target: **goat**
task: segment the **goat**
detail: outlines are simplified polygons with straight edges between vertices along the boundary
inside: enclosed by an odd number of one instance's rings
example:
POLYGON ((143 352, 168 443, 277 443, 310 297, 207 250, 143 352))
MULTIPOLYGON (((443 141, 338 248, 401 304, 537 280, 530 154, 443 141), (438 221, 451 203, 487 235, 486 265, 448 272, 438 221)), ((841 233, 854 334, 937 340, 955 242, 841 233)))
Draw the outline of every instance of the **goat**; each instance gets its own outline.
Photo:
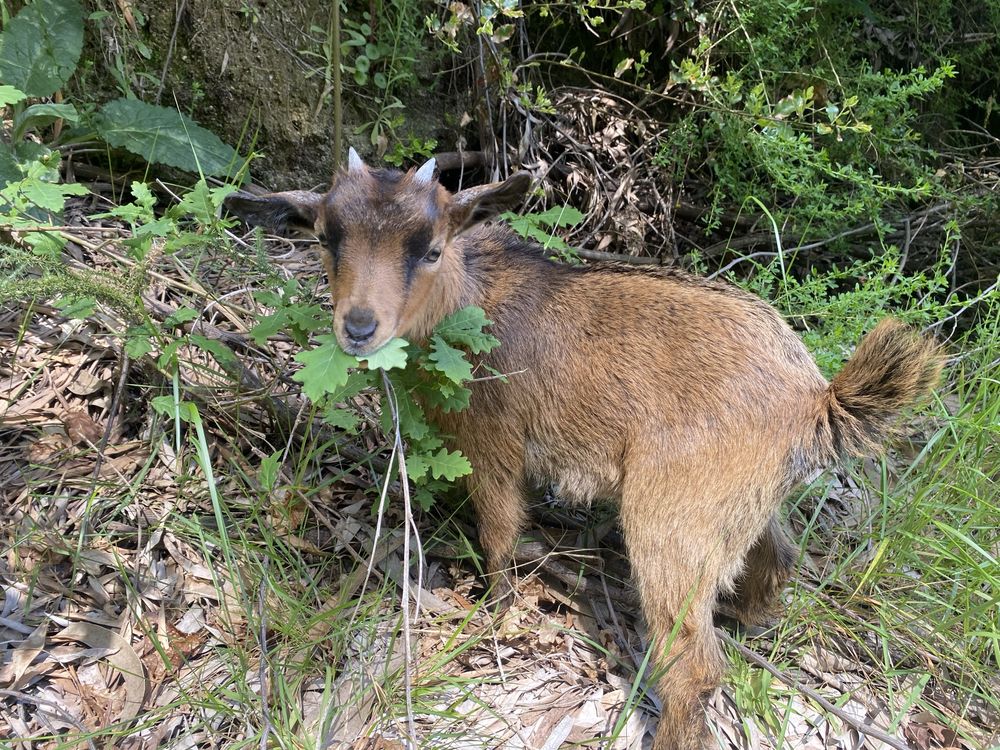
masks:
POLYGON ((443 317, 469 304, 483 307, 502 346, 480 359, 496 371, 519 374, 474 383, 468 409, 432 417, 474 466, 469 484, 490 580, 498 592, 512 591, 506 572, 526 517, 525 487, 550 482, 567 501, 616 500, 658 670, 656 685, 664 705, 653 750, 705 750, 710 739, 702 703, 721 680, 724 659, 713 630, 713 611, 723 606, 746 625, 764 620, 789 577, 797 555, 779 522, 778 507, 794 486, 815 471, 848 457, 877 450, 896 412, 935 387, 942 365, 939 346, 892 319, 883 320, 864 338, 840 373, 828 384, 797 336, 769 304, 734 286, 669 269, 642 270, 612 263, 573 267, 554 262, 503 224, 482 224, 521 199, 532 182, 526 173, 452 194, 436 180, 434 159, 409 172, 368 168, 352 149, 347 169, 339 172, 327 194, 297 191, 256 196, 240 193, 228 197, 226 207, 254 224, 314 232, 321 246, 334 302, 333 329, 343 350, 357 356, 372 354, 395 336, 424 340, 443 317))

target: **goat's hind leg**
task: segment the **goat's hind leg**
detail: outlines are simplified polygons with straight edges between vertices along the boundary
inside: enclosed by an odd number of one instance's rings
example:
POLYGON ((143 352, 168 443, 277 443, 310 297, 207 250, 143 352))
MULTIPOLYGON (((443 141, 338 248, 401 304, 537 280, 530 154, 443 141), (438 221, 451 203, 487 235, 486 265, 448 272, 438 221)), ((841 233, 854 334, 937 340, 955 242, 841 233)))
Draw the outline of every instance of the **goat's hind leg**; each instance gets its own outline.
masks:
POLYGON ((747 553, 743 570, 736 579, 733 592, 721 595, 718 611, 737 620, 745 626, 766 624, 774 613, 776 602, 793 571, 799 551, 788 539, 776 512, 770 519, 766 528, 747 553))
POLYGON ((719 548, 715 529, 697 528, 685 511, 691 504, 678 498, 657 497, 649 492, 662 492, 663 485, 625 490, 622 500, 622 522, 630 559, 641 597, 657 673, 656 688, 664 706, 652 750, 706 750, 712 746, 704 712, 706 700, 718 685, 723 673, 724 659, 714 631, 712 613, 720 580, 727 574, 724 551, 719 548))

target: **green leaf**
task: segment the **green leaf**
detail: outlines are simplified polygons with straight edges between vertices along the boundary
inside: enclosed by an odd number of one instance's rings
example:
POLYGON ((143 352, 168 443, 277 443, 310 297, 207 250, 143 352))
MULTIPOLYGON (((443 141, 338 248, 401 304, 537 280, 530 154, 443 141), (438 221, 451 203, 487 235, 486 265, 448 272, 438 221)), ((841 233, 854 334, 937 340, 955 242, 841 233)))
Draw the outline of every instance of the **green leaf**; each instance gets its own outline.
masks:
POLYGON ((427 456, 428 466, 431 475, 436 479, 445 479, 449 481, 472 473, 472 467, 467 458, 458 451, 450 452, 446 448, 442 448, 435 454, 427 456))
POLYGON ((168 342, 163 348, 158 358, 158 365, 164 369, 174 370, 177 364, 177 354, 181 347, 185 342, 184 338, 178 338, 168 342))
POLYGON ((289 322, 303 333, 310 333, 329 325, 329 314, 319 305, 314 304, 310 305, 299 302, 290 305, 285 309, 289 322))
POLYGON ((0 107, 5 107, 19 102, 27 98, 26 94, 13 86, 4 84, 0 86, 0 107))
POLYGON ((420 454, 411 454, 406 456, 406 466, 408 478, 414 482, 418 482, 426 476, 430 465, 428 457, 420 454))
POLYGON ((283 310, 279 310, 260 319, 250 332, 251 337, 258 346, 262 346, 266 343, 267 339, 276 334, 286 326, 288 322, 288 318, 287 313, 283 310))
POLYGON ((96 300, 91 297, 69 296, 55 303, 57 307, 60 309, 65 316, 71 319, 85 319, 94 314, 96 304, 96 300))
POLYGON ((335 403, 342 403, 355 396, 374 385, 376 378, 376 373, 370 371, 358 370, 353 370, 349 375, 346 383, 340 387, 327 392, 328 401, 335 403))
POLYGON ((432 338, 432 351, 427 355, 432 368, 441 372, 449 379, 455 383, 460 384, 472 378, 472 367, 461 351, 452 347, 436 334, 432 338))
POLYGON ((340 407, 334 407, 325 411, 323 415, 323 422, 331 426, 342 430, 349 433, 356 433, 359 417, 352 409, 340 407))
POLYGON ((113 146, 127 149, 150 162, 166 164, 186 171, 211 175, 227 175, 237 169, 239 157, 235 150, 223 142, 215 135, 176 110, 150 104, 134 99, 123 98, 109 102, 101 108, 96 124, 99 135, 113 146))
POLYGON ((215 188, 210 188, 204 179, 199 179, 191 190, 186 193, 178 204, 170 210, 171 217, 179 218, 191 214, 201 226, 213 226, 218 220, 219 209, 225 196, 238 189, 233 184, 215 188))
POLYGON ((178 309, 166 318, 163 322, 164 329, 168 329, 172 328, 199 317, 199 312, 191 308, 183 307, 178 309))
POLYGON ((83 13, 78 0, 37 0, 21 10, 7 25, 0 36, 0 79, 20 90, 30 97, 48 97, 63 86, 74 72, 81 53, 83 41, 83 13))
POLYGON ((310 400, 317 401, 327 393, 334 391, 347 383, 350 368, 357 365, 356 358, 343 352, 337 343, 335 336, 328 334, 316 338, 320 345, 311 350, 300 352, 294 358, 305 366, 292 376, 293 380, 302 383, 304 392, 310 400))
POLYGON ((189 337, 191 343, 212 355, 217 362, 224 367, 231 367, 237 364, 236 356, 233 351, 220 341, 216 339, 211 339, 199 334, 191 334, 189 337))
MULTIPOLYGON (((395 396, 401 434, 408 439, 419 441, 428 436, 431 429, 427 421, 423 410, 403 384, 396 378, 392 378, 393 390, 395 396)), ((384 396, 382 401, 381 416, 380 420, 383 431, 387 434, 391 434, 393 429, 392 416, 392 411, 384 396)))
MULTIPOLYGON (((22 176, 18 160, 16 157, 5 144, 0 143, 0 189, 4 188, 9 183, 20 180, 22 176)), ((0 200, 0 209, 5 209, 4 202, 0 200)))
POLYGON ((258 474, 258 480, 264 490, 269 492, 274 489, 278 477, 282 453, 281 449, 262 459, 258 474))
POLYGON ((433 506, 435 499, 435 497, 432 491, 426 487, 419 486, 414 488, 413 498, 424 512, 429 511, 433 506))
POLYGON ((449 343, 462 345, 474 353, 478 354, 490 351, 501 343, 498 339, 482 330, 492 324, 481 308, 474 306, 468 306, 453 313, 442 320, 434 330, 449 343))
POLYGON ((149 325, 144 323, 140 325, 134 326, 128 329, 125 350, 129 357, 134 360, 140 359, 151 352, 153 348, 153 332, 149 325))
MULTIPOLYGON (((4 196, 12 199, 16 196, 27 203, 47 211, 58 213, 63 209, 67 196, 86 194, 90 191, 81 184, 61 184, 55 181, 59 175, 40 162, 34 161, 27 164, 21 179, 9 182, 3 189, 4 196)), ((17 206, 17 200, 10 201, 17 206)))
POLYGON ((146 184, 139 182, 132 182, 130 190, 135 200, 131 203, 115 206, 111 211, 93 215, 93 218, 105 218, 114 217, 124 219, 134 226, 153 221, 155 217, 153 210, 156 200, 146 184))
POLYGON ((152 398, 151 405, 155 411, 171 419, 178 419, 184 422, 192 422, 197 416, 197 408, 195 404, 183 401, 175 402, 173 395, 163 395, 152 398))
POLYGON ((577 209, 567 205, 554 206, 543 212, 527 214, 522 216, 510 215, 511 217, 508 221, 515 230, 520 232, 522 227, 542 225, 552 228, 561 228, 575 226, 583 220, 584 214, 577 209))
POLYGON ((368 369, 378 369, 389 370, 397 368, 405 368, 407 360, 406 348, 409 342, 401 338, 394 338, 381 347, 378 351, 367 357, 358 357, 358 361, 367 361, 368 369))
POLYGON ((80 116, 73 104, 63 103, 40 103, 29 106, 14 119, 15 140, 19 140, 28 129, 38 129, 46 126, 60 119, 73 123, 79 122, 80 116))

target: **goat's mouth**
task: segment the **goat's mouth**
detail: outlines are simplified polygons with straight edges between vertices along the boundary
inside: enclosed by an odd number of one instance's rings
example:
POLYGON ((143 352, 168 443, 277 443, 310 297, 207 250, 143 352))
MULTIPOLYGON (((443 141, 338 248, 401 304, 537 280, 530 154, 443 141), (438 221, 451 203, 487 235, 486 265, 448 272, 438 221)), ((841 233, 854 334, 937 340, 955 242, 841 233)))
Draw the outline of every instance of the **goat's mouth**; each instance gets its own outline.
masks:
POLYGON ((337 337, 340 345, 344 352, 360 359, 373 355, 386 345, 393 337, 379 337, 379 341, 371 340, 361 342, 353 340, 346 336, 339 334, 337 337))

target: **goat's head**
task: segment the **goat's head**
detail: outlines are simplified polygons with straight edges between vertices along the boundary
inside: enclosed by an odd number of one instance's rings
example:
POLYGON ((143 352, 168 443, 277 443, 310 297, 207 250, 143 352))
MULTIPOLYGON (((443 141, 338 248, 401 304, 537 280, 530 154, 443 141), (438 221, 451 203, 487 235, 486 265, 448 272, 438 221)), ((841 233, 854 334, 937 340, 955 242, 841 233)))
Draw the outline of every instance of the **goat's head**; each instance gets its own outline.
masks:
POLYGON ((329 279, 334 305, 334 333, 345 352, 360 356, 373 353, 395 336, 407 336, 415 330, 423 333, 438 320, 430 320, 439 304, 443 283, 460 283, 464 269, 453 242, 462 233, 517 203, 530 185, 530 176, 520 172, 502 182, 470 188, 453 194, 440 185, 435 174, 436 164, 433 158, 417 169, 404 172, 368 168, 352 148, 347 168, 338 174, 327 194, 293 191, 256 196, 240 192, 226 198, 226 209, 252 223, 280 231, 293 230, 313 233, 322 247, 322 257, 329 279))

